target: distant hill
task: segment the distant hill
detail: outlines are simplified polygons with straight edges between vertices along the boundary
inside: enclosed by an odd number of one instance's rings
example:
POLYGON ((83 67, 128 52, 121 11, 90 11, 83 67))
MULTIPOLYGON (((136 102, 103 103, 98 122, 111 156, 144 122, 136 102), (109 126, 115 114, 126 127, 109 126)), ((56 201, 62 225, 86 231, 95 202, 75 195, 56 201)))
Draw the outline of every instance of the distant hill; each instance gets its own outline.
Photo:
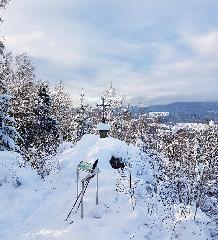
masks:
POLYGON ((142 108, 138 107, 132 107, 132 112, 137 115, 140 111, 145 113, 154 112, 169 112, 169 116, 164 117, 161 119, 165 122, 174 122, 172 123, 179 122, 207 122, 210 120, 218 121, 218 102, 174 102, 174 103, 163 105, 155 105, 142 108))

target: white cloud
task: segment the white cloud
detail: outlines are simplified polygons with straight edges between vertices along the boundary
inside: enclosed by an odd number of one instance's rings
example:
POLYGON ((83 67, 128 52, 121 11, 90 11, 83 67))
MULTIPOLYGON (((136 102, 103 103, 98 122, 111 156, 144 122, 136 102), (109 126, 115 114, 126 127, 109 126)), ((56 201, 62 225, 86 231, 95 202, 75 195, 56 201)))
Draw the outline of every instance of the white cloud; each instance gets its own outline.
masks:
POLYGON ((218 52, 218 31, 211 31, 209 32, 208 32, 198 35, 187 36, 187 35, 184 36, 184 40, 189 44, 190 48, 194 50, 194 51, 202 56, 207 57, 212 57, 217 56, 218 52))
POLYGON ((84 60, 83 58, 84 56, 81 51, 82 47, 82 42, 76 39, 71 39, 71 43, 68 42, 61 38, 56 37, 55 35, 51 35, 41 30, 37 30, 25 33, 11 34, 6 35, 5 37, 8 48, 12 49, 17 55, 23 52, 27 52, 29 54, 33 57, 38 58, 63 65, 68 65, 68 66, 81 64, 84 60), (71 48, 73 45, 73 49, 71 48))

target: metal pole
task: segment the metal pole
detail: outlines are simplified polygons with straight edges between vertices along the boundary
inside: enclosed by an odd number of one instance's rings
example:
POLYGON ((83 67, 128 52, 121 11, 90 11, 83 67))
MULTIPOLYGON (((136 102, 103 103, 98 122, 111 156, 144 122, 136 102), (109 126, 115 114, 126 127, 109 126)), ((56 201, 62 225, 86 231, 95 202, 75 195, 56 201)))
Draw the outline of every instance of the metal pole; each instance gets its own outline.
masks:
POLYGON ((96 195, 96 205, 98 205, 98 172, 97 174, 97 182, 96 195))
MULTIPOLYGON (((132 201, 134 197, 134 189, 132 189, 132 178, 131 171, 129 171, 130 175, 130 196, 132 201)), ((132 204, 132 207, 134 211, 134 204, 132 204)))
POLYGON ((81 203, 81 218, 83 219, 84 214, 83 213, 83 203, 84 189, 84 181, 82 181, 82 190, 81 203))
POLYGON ((102 98, 103 104, 102 103, 103 107, 103 117, 102 122, 105 123, 105 100, 106 99, 102 98))
POLYGON ((129 172, 130 174, 130 190, 132 193, 132 179, 131 172, 129 172))
POLYGON ((77 169, 77 197, 78 199, 79 189, 79 169, 77 169))

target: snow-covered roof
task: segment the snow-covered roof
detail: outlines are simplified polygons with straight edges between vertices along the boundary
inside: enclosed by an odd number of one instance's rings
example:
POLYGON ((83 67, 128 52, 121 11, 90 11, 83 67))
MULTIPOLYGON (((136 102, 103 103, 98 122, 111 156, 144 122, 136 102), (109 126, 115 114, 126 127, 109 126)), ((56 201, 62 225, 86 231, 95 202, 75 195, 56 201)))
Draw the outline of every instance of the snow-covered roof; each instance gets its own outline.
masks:
POLYGON ((169 112, 149 112, 149 116, 152 117, 164 117, 169 115, 169 112))
POLYGON ((109 131, 110 129, 110 125, 108 124, 103 123, 99 123, 97 126, 97 129, 100 130, 104 130, 109 131))

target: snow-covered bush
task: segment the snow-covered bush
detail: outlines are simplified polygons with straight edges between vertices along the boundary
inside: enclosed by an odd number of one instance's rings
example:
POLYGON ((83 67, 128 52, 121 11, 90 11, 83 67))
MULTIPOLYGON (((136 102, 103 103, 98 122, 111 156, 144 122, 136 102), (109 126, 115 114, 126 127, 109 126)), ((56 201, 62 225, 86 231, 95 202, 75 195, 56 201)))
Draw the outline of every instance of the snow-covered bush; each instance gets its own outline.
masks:
POLYGON ((10 108, 10 103, 11 97, 8 93, 8 91, 3 81, 4 80, 0 80, 0 88, 1 92, 0 99, 0 151, 4 151, 9 150, 18 151, 19 149, 17 145, 17 141, 20 136, 15 127, 14 127, 16 123, 15 122, 14 118, 10 116, 11 109, 10 108))
POLYGON ((17 153, 9 151, 0 151, 0 186, 9 185, 13 186, 14 187, 18 187, 22 185, 29 185, 33 184, 33 182, 38 180, 37 173, 34 171, 28 166, 26 166, 24 161, 23 160, 21 155, 17 153))
MULTIPOLYGON (((199 131, 187 129, 184 129, 173 134, 174 135, 167 133, 163 138, 161 151, 165 156, 166 158, 164 162, 162 178, 160 182, 161 190, 164 195, 170 196, 173 202, 181 204, 185 206, 191 206, 193 203, 196 207, 196 212, 199 207, 203 210, 208 211, 208 197, 217 198, 218 196, 217 182, 218 144, 218 136, 216 128, 209 127, 211 128, 199 131)), ((210 209, 212 211, 212 204, 210 209)))

